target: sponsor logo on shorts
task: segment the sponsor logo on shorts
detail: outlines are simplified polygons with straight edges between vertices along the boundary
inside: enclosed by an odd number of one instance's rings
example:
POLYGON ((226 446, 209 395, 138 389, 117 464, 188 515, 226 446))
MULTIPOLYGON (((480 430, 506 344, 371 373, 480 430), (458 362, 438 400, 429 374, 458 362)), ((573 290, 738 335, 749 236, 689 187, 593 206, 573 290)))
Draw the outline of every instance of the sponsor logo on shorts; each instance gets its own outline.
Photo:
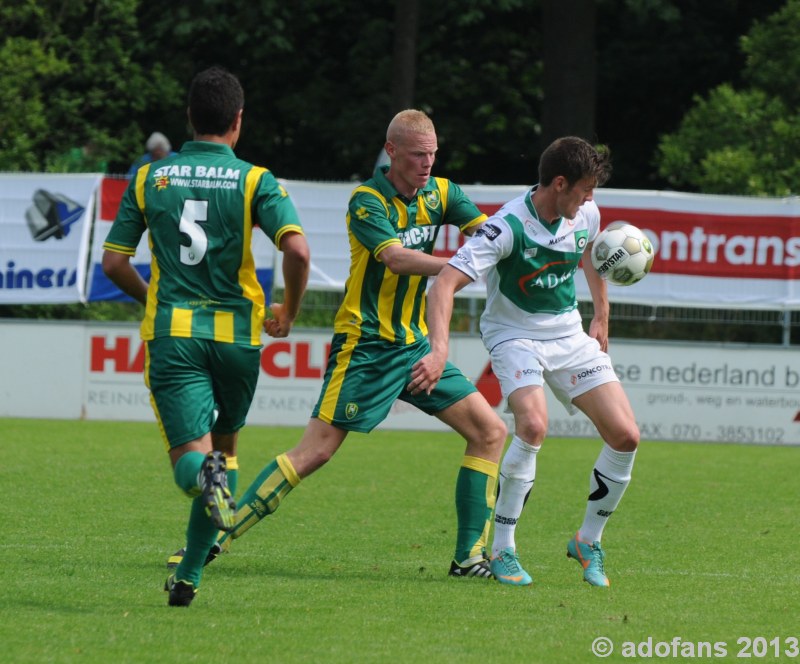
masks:
POLYGON ((518 369, 515 373, 515 379, 519 380, 521 378, 525 376, 536 375, 541 375, 541 370, 535 369, 518 369))
POLYGON ((346 404, 345 411, 345 415, 347 419, 353 419, 357 415, 359 408, 356 403, 351 402, 346 404))
POLYGON ((571 381, 572 385, 575 385, 583 380, 612 369, 612 367, 608 364, 602 364, 591 368, 583 370, 571 376, 571 381))

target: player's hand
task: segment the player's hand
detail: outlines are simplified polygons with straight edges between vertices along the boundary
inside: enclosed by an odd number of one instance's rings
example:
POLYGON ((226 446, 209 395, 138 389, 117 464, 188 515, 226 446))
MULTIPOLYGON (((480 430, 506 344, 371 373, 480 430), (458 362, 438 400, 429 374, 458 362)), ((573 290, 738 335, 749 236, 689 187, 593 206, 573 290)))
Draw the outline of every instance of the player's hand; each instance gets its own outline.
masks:
POLYGON ((288 336, 291 330, 293 323, 293 319, 290 319, 286 314, 284 305, 280 303, 274 303, 269 306, 272 317, 265 320, 263 326, 266 333, 270 336, 276 338, 282 338, 288 336))
POLYGON ((590 322, 588 335, 597 340, 600 346, 600 349, 604 352, 608 352, 608 326, 607 322, 601 322, 594 319, 590 322))
POLYGON ((430 352, 413 365, 411 373, 411 380, 407 386, 407 389, 413 396, 424 392, 429 395, 438 383, 445 368, 446 358, 441 358, 430 352))

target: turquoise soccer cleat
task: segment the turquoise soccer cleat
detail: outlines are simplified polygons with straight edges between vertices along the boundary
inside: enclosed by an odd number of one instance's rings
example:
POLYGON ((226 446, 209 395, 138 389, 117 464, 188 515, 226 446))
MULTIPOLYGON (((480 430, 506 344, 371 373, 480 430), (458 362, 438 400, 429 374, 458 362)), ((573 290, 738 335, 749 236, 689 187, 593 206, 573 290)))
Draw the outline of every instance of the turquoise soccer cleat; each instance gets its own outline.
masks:
POLYGON ((522 568, 516 551, 511 547, 507 547, 499 552, 497 556, 492 557, 490 563, 490 568, 496 579, 501 583, 510 585, 523 586, 532 584, 532 577, 522 568))
POLYGON ((598 541, 591 543, 585 542, 579 539, 577 533, 574 538, 569 541, 567 547, 567 557, 576 559, 583 566, 583 577, 586 582, 593 586, 606 587, 610 586, 610 582, 605 574, 604 567, 604 553, 598 541))

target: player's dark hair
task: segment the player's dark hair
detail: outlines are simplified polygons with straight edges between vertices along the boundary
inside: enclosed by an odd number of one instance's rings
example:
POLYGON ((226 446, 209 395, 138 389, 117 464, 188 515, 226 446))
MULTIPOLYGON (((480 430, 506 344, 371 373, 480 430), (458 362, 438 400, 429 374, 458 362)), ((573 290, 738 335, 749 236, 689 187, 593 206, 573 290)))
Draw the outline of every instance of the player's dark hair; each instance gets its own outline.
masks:
POLYGON ((557 139, 547 147, 541 156, 539 164, 539 183, 543 186, 547 186, 558 176, 563 176, 571 186, 585 177, 595 177, 598 187, 606 183, 610 177, 612 169, 609 148, 604 145, 593 146, 584 139, 573 136, 568 136, 557 139))
POLYGON ((225 69, 215 66, 200 72, 194 78, 191 84, 188 97, 189 117, 194 131, 198 134, 221 136, 227 133, 244 103, 244 93, 241 85, 236 77, 225 69))

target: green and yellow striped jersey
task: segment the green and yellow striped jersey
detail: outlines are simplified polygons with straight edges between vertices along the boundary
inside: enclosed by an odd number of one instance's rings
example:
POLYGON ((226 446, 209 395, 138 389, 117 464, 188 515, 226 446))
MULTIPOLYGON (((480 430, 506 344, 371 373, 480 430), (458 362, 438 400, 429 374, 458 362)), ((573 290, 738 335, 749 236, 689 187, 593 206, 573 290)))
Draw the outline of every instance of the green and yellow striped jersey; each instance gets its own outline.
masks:
POLYGON ((265 296, 256 276, 251 244, 253 226, 257 224, 277 247, 284 233, 303 233, 295 208, 285 190, 268 170, 238 159, 228 145, 209 142, 189 141, 178 154, 139 169, 125 192, 116 218, 104 244, 104 249, 133 256, 143 232, 148 229, 151 255, 151 276, 141 334, 144 340, 167 336, 201 338, 244 345, 259 345, 265 312, 265 296))
POLYGON ((351 254, 350 273, 346 283, 344 300, 337 313, 334 324, 335 332, 382 339, 400 345, 412 344, 427 335, 427 327, 424 320, 427 277, 393 274, 381 261, 380 254, 388 245, 399 244, 406 248, 432 254, 439 229, 443 224, 456 225, 463 231, 483 223, 486 217, 455 183, 443 178, 432 177, 411 201, 401 195, 386 177, 388 166, 376 170, 373 177, 355 189, 350 199, 346 220, 351 254))

